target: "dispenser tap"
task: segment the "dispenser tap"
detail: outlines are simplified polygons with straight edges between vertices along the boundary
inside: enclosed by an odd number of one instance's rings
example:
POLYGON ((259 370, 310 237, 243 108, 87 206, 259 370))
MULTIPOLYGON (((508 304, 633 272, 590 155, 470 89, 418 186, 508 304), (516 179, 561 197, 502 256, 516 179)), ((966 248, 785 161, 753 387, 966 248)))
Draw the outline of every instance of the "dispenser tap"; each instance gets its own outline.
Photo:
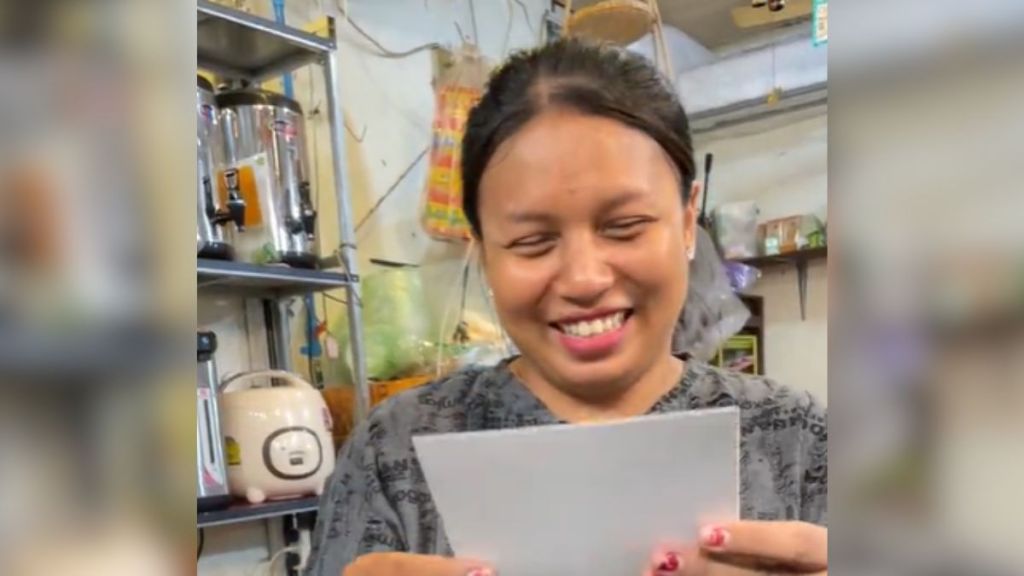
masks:
MULTIPOLYGON (((241 195, 239 174, 237 169, 229 169, 224 172, 224 176, 227 189, 227 195, 228 197, 226 209, 219 211, 211 217, 211 221, 218 225, 225 225, 230 222, 234 223, 238 231, 244 231, 244 227, 246 208, 245 203, 241 195)), ((208 203, 208 207, 212 206, 212 201, 208 203)))

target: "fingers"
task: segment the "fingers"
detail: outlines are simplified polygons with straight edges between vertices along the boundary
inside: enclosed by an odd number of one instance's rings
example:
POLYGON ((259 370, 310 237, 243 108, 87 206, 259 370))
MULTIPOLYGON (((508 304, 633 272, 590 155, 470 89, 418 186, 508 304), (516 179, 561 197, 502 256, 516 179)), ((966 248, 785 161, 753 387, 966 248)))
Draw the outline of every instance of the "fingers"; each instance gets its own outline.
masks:
POLYGON ((470 560, 401 553, 378 553, 361 556, 344 570, 343 576, 403 576, 413 574, 417 576, 496 576, 494 570, 484 563, 470 560))
POLYGON ((650 559, 649 566, 643 571, 643 576, 681 576, 682 574, 685 561, 682 552, 663 548, 655 552, 650 559))
POLYGON ((740 521, 716 526, 708 526, 702 529, 700 535, 700 546, 705 550, 716 555, 741 556, 769 565, 779 565, 807 572, 827 570, 827 529, 805 522, 782 522, 740 521))
POLYGON ((746 564, 733 564, 728 562, 716 560, 710 555, 694 547, 687 547, 672 551, 659 552, 652 557, 650 567, 644 572, 644 576, 764 576, 768 574, 761 568, 746 564))

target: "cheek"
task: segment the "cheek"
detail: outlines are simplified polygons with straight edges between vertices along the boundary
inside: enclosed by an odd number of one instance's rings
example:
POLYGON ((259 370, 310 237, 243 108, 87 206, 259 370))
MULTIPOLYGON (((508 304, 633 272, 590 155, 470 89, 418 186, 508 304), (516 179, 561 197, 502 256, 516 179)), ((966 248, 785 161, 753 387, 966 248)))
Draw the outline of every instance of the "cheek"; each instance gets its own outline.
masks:
POLYGON ((669 304, 681 303, 685 295, 688 278, 688 269, 684 234, 680 231, 676 231, 669 227, 662 227, 648 233, 641 241, 633 243, 616 252, 616 267, 622 275, 643 292, 643 296, 656 298, 660 307, 669 304))
POLYGON ((557 270, 547 259, 529 260, 502 255, 488 259, 484 267, 485 274, 494 296, 495 305, 504 323, 514 322, 520 317, 538 308, 557 270))

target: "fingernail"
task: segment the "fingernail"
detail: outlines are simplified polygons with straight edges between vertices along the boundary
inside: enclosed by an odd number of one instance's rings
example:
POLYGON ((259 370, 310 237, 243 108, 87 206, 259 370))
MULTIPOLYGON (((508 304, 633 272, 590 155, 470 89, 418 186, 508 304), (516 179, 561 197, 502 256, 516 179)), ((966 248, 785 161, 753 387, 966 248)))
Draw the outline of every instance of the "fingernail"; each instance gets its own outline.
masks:
POLYGON ((723 548, 729 540, 729 535, 723 528, 717 527, 706 527, 701 530, 700 537, 702 545, 709 548, 723 548))
POLYGON ((680 557, 675 552, 669 552, 664 555, 664 559, 660 563, 657 568, 657 572, 660 574, 673 573, 678 571, 682 564, 680 557))
POLYGON ((495 576, 493 570, 486 568, 474 568, 468 572, 467 576, 495 576))

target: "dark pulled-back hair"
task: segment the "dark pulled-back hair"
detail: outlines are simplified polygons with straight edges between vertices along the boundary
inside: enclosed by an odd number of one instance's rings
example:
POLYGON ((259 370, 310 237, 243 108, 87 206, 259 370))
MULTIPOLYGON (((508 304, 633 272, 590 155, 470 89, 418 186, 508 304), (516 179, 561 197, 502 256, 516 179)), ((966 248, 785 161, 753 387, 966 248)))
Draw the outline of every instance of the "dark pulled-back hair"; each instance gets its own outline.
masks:
POLYGON ((563 107, 586 114, 610 118, 644 132, 661 146, 676 166, 682 177, 681 199, 687 200, 696 174, 688 120, 672 86, 646 58, 617 47, 570 39, 562 39, 541 47, 512 55, 490 78, 485 94, 469 115, 462 146, 463 210, 476 235, 482 236, 478 211, 479 187, 485 168, 498 147, 533 118, 549 107, 563 107))

